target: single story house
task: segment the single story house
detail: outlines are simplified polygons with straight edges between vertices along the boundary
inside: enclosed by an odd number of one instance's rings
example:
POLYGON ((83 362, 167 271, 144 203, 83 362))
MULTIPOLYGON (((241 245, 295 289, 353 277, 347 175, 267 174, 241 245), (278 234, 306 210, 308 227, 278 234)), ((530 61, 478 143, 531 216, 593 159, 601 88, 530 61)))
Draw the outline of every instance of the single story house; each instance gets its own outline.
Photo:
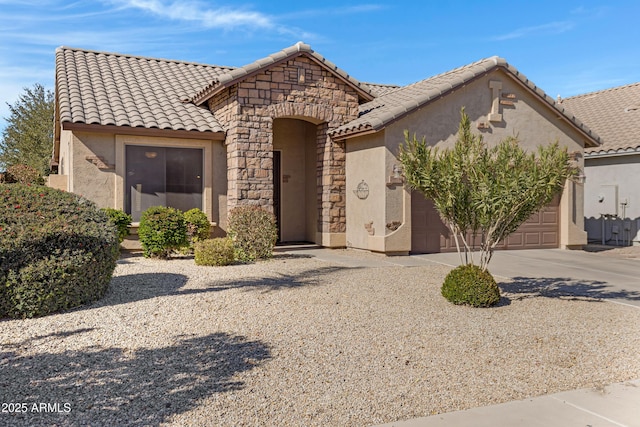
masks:
POLYGON ((637 184, 640 177, 640 83, 627 85, 564 99, 562 104, 598 134, 602 140, 601 146, 585 148, 585 227, 590 242, 618 245, 640 245, 640 189, 637 184))
MULTIPOLYGON (((447 232, 430 202, 404 185, 397 155, 406 128, 434 145, 453 145, 463 106, 475 127, 490 142, 516 134, 527 149, 556 141, 568 148, 580 168, 584 148, 598 146, 598 137, 501 57, 487 58, 404 87, 362 83, 302 42, 240 68, 208 65, 62 47, 56 50, 55 104, 55 137, 52 164, 57 173, 50 176, 50 185, 81 194, 103 207, 121 208, 138 220, 142 211, 156 204, 184 209, 201 208, 215 225, 216 234, 225 234, 228 214, 234 207, 245 204, 260 205, 276 214, 281 242, 312 242, 325 247, 351 247, 391 254, 453 250, 447 232)), ((516 232, 503 246, 511 248, 578 247, 586 243, 583 220, 583 185, 570 181, 560 197, 516 232)))

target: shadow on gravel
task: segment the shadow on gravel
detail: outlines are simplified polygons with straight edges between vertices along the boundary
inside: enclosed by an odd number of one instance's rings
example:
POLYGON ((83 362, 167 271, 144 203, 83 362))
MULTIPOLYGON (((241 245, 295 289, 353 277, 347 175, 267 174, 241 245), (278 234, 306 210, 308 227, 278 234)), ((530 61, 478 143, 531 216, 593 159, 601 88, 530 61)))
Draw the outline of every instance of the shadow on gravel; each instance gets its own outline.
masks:
POLYGON ((570 299, 572 298, 584 300, 585 298, 595 300, 615 299, 640 300, 640 292, 635 291, 615 290, 610 288, 606 282, 591 280, 579 280, 568 278, 545 278, 515 277, 509 282, 502 282, 498 284, 502 291, 508 294, 508 298, 515 300, 537 297, 559 298, 570 299))
POLYGON ((24 402, 28 404, 26 413, 10 414, 0 412, 0 424, 4 426, 17 425, 91 425, 136 426, 159 425, 172 415, 189 411, 198 405, 201 399, 215 394, 244 388, 244 383, 231 379, 235 374, 252 369, 271 357, 267 345, 259 341, 248 341, 243 337, 220 333, 200 337, 184 339, 174 345, 156 349, 98 348, 82 351, 67 351, 57 354, 43 353, 25 356, 3 351, 0 366, 0 388, 4 402, 24 402), (34 411, 32 404, 50 404, 46 412, 34 411))
POLYGON ((318 285, 323 283, 322 277, 345 269, 352 270, 355 268, 337 267, 331 266, 306 270, 296 274, 277 273, 276 275, 264 277, 246 277, 240 280, 217 280, 196 288, 184 288, 188 280, 186 275, 171 273, 145 273, 117 276, 112 279, 108 292, 104 298, 92 305, 78 308, 77 310, 93 309, 99 307, 123 304, 163 296, 172 296, 218 292, 233 289, 243 289, 249 291, 271 292, 286 289, 292 289, 318 285))
POLYGON ((196 293, 216 291, 222 291, 230 289, 245 289, 249 291, 256 291, 269 292, 284 289, 292 289, 310 286, 316 286, 322 283, 321 277, 344 270, 354 270, 357 268, 337 267, 328 267, 316 268, 304 271, 298 274, 284 274, 280 273, 274 277, 266 277, 246 278, 242 280, 230 281, 219 281, 211 283, 207 288, 201 289, 187 289, 182 293, 196 293))

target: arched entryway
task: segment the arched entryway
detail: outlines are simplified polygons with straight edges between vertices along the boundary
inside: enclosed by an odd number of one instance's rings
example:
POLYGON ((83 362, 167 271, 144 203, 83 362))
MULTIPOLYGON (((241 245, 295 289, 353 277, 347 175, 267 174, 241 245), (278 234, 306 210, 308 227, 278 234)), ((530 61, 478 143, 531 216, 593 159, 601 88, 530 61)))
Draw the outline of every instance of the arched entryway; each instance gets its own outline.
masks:
POLYGON ((320 183, 319 183, 317 138, 318 126, 305 120, 290 118, 279 118, 273 120, 274 180, 274 210, 279 226, 279 241, 284 242, 302 242, 321 243, 318 226, 318 203, 320 183))

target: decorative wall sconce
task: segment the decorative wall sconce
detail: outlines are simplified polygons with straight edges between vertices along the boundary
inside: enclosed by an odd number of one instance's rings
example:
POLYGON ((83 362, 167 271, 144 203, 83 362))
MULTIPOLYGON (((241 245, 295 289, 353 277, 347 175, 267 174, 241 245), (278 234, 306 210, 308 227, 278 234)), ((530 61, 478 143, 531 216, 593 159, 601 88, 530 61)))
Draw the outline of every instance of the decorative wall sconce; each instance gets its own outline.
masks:
POLYGON ((580 184, 584 184, 586 181, 586 176, 583 171, 580 171, 578 175, 575 177, 575 181, 580 184))
POLYGON ((368 198, 369 194, 369 187, 367 183, 363 180, 358 184, 356 190, 353 190, 354 194, 360 199, 363 200, 368 198))
POLYGON ((387 185, 390 186, 402 184, 404 183, 404 178, 402 175, 402 169, 400 165, 394 164, 393 166, 392 173, 389 177, 388 180, 387 185))

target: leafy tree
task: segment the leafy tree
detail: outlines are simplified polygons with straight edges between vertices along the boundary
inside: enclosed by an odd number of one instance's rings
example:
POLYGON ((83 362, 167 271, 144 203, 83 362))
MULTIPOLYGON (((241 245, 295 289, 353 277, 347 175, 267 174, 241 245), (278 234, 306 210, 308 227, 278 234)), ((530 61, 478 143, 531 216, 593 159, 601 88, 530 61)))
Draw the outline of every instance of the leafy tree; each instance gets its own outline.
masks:
POLYGON ((462 264, 474 264, 473 250, 479 241, 481 270, 486 271, 496 245, 511 234, 533 214, 543 208, 562 190, 567 179, 574 175, 576 169, 571 166, 566 148, 560 148, 557 142, 544 146, 538 146, 536 154, 525 152, 518 144, 518 138, 509 137, 492 147, 487 146, 481 135, 472 134, 470 120, 462 108, 457 140, 453 148, 441 150, 427 146, 425 139, 418 141, 415 135, 411 138, 409 132, 405 130, 405 142, 400 148, 400 158, 406 179, 410 187, 419 191, 432 200, 443 221, 452 232, 462 264))
POLYGON ((24 88, 24 92, 19 98, 14 105, 7 104, 10 110, 10 116, 7 120, 7 126, 3 131, 0 143, 0 163, 5 168, 13 165, 24 164, 34 168, 44 175, 48 174, 53 141, 54 97, 53 92, 36 83, 32 88, 24 88))

